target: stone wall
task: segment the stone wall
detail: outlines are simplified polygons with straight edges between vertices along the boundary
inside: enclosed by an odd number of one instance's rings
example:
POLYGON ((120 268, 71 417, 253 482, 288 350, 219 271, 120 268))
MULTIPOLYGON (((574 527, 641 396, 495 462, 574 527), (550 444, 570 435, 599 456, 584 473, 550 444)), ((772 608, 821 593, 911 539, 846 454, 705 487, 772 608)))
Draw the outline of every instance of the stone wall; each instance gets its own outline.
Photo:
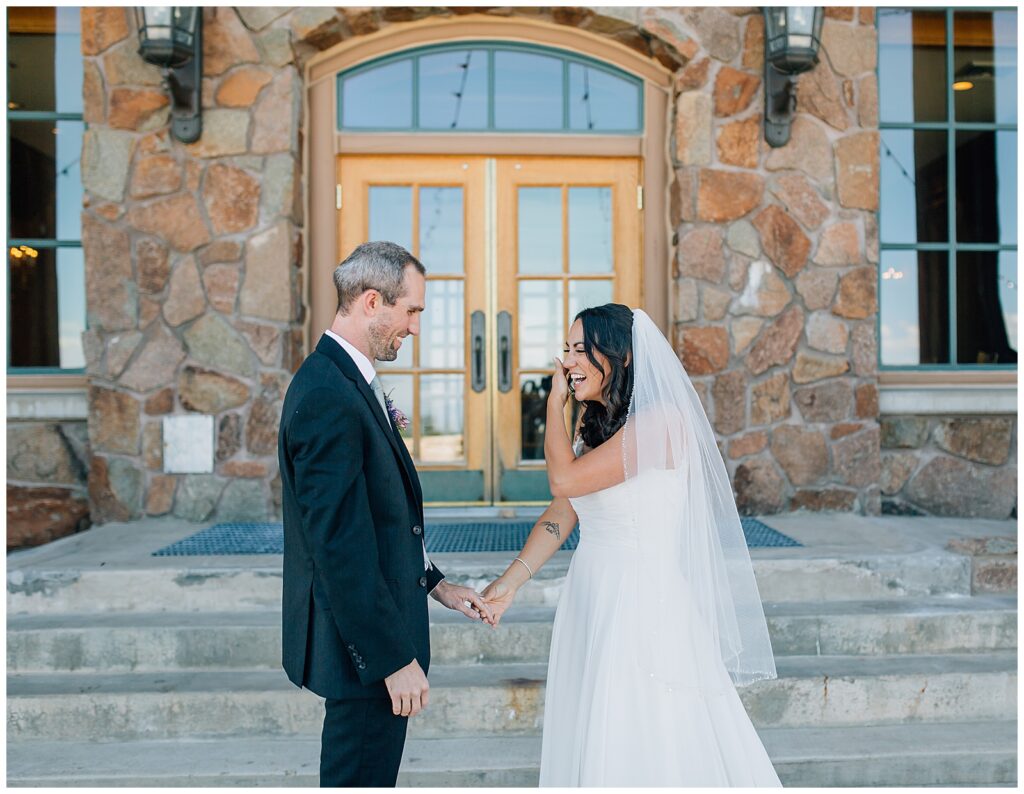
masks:
MULTIPOLYGON (((86 131, 82 162, 84 202, 82 238, 86 262, 88 325, 85 342, 89 381, 89 433, 92 443, 88 483, 93 519, 98 522, 171 514, 187 520, 258 519, 278 514, 279 480, 276 469, 276 438, 281 402, 290 376, 303 358, 304 295, 301 269, 304 226, 301 154, 302 66, 309 57, 347 38, 427 16, 472 13, 480 9, 418 8, 216 8, 204 8, 203 137, 187 146, 169 138, 169 104, 157 69, 142 62, 129 8, 84 8, 81 17, 86 131), (174 475, 163 472, 162 418, 190 413, 213 415, 216 429, 216 465, 213 474, 174 475)), ((583 9, 523 9, 484 9, 499 15, 517 14, 585 28, 618 40, 675 69, 687 58, 637 23, 583 9)))
MULTIPOLYGON (((95 521, 170 514, 189 520, 263 518, 277 513, 276 431, 283 392, 303 353, 302 67, 311 56, 344 40, 421 18, 472 13, 528 17, 584 29, 631 47, 667 67, 675 76, 670 134, 674 342, 704 401, 745 514, 798 509, 880 512, 881 490, 893 483, 890 453, 883 470, 876 367, 878 152, 874 9, 827 8, 822 63, 799 80, 797 115, 788 146, 771 150, 763 141, 763 20, 758 8, 217 8, 204 9, 203 138, 186 146, 169 138, 167 98, 158 71, 142 62, 126 8, 82 9, 86 134, 83 151, 84 225, 89 329, 86 337, 90 414, 89 494, 95 521), (192 412, 215 417, 216 470, 210 475, 169 475, 162 471, 162 419, 192 412)), ((935 469, 933 449, 924 447, 906 488, 923 487, 935 469)), ((926 505, 899 488, 886 495, 887 504, 926 505)), ((989 463, 967 457, 952 464, 967 477, 989 463)))
POLYGON ((1003 519, 1016 517, 1017 482, 1017 416, 903 416, 882 416, 881 423, 881 473, 882 513, 899 515, 943 515, 1003 519))
POLYGON ((676 347, 703 397, 731 472, 741 512, 766 513, 798 509, 879 512, 879 440, 875 318, 878 250, 876 216, 879 188, 876 65, 877 44, 873 9, 831 8, 826 10, 821 64, 799 79, 797 113, 788 145, 772 150, 763 139, 763 19, 758 9, 652 9, 688 32, 700 46, 689 65, 678 74, 673 147, 675 174, 670 213, 676 241, 676 347))
POLYGON ((86 423, 81 421, 52 422, 10 421, 7 426, 7 551, 39 545, 87 528, 90 524, 86 488, 89 452, 86 423))
POLYGON ((158 70, 142 61, 129 8, 83 8, 82 17, 86 133, 82 161, 84 203, 82 237, 85 254, 88 322, 85 344, 89 380, 90 496, 94 520, 99 522, 167 514, 198 521, 213 517, 259 519, 273 513, 278 412, 287 381, 302 357, 301 242, 302 222, 300 143, 301 79, 286 29, 266 27, 282 10, 221 8, 204 9, 203 135, 198 142, 186 146, 169 138, 169 102, 158 70), (213 415, 217 431, 215 473, 171 476, 162 472, 162 418, 190 412, 213 415))

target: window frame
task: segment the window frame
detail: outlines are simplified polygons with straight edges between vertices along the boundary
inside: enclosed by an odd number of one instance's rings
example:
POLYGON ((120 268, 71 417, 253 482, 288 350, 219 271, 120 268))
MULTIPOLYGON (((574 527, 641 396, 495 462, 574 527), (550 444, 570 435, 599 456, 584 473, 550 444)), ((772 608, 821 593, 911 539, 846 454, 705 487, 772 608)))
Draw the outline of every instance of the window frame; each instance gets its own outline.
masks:
MULTIPOLYGON (((956 132, 961 131, 1010 132, 1018 133, 1018 124, 991 122, 961 122, 956 119, 954 80, 954 13, 959 12, 1020 11, 1014 6, 978 6, 959 7, 907 6, 908 11, 943 11, 946 35, 945 50, 946 120, 937 122, 885 122, 882 117, 880 101, 878 118, 880 170, 886 147, 881 135, 885 130, 920 131, 938 131, 947 133, 947 242, 886 243, 881 236, 881 219, 884 194, 879 190, 878 228, 879 232, 879 261, 877 267, 877 289, 879 308, 876 314, 877 366, 880 373, 907 373, 929 371, 943 373, 988 371, 993 373, 1017 371, 1017 363, 996 363, 972 364, 957 362, 957 279, 957 256, 960 252, 1017 253, 1019 244, 995 243, 962 243, 957 240, 956 209, 956 132), (947 257, 947 289, 950 362, 941 364, 883 364, 882 335, 882 258, 886 251, 943 252, 947 257)), ((882 79, 880 58, 876 58, 876 80, 880 84, 882 79)))
MULTIPOLYGON (((89 128, 84 119, 84 113, 72 113, 55 111, 17 110, 7 107, 6 114, 7 153, 6 158, 7 174, 6 187, 8 199, 7 205, 5 237, 8 250, 22 245, 38 249, 82 248, 81 239, 40 238, 11 237, 11 184, 10 142, 12 122, 46 122, 75 121, 83 123, 83 134, 89 128)), ((33 385, 78 386, 82 384, 86 368, 38 367, 16 367, 11 365, 11 343, 10 310, 7 314, 6 374, 13 379, 25 377, 27 386, 30 378, 33 385)), ((10 263, 5 273, 8 307, 10 299, 10 263)), ((88 330, 88 306, 86 306, 84 331, 88 330)), ((8 40, 12 34, 8 28, 6 35, 8 40)), ((45 31, 35 31, 35 36, 45 31)))
POLYGON ((477 39, 412 47, 369 60, 351 68, 337 73, 335 77, 336 132, 345 134, 380 133, 462 135, 501 134, 527 135, 532 134, 613 136, 617 135, 640 136, 644 134, 644 80, 610 64, 583 54, 548 46, 490 39, 477 39), (487 127, 451 130, 419 127, 419 58, 424 55, 463 50, 483 50, 487 52, 487 127), (495 125, 495 85, 494 56, 497 51, 506 51, 533 54, 557 59, 561 62, 562 82, 562 125, 561 129, 541 128, 502 128, 495 125), (412 61, 412 125, 407 127, 347 127, 343 125, 343 80, 404 59, 412 61), (574 129, 570 127, 569 69, 574 64, 594 69, 627 82, 637 90, 637 116, 634 127, 596 130, 574 129))

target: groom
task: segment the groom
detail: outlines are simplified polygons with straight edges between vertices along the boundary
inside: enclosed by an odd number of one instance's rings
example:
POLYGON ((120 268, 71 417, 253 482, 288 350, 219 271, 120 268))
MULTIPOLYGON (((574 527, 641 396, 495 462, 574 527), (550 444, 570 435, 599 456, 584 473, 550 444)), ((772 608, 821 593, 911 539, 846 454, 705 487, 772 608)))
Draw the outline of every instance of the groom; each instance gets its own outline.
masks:
POLYGON ((393 422, 373 361, 394 361, 405 338, 418 332, 425 299, 425 267, 403 248, 387 241, 361 244, 333 271, 339 306, 333 322, 293 378, 284 401, 279 434, 279 459, 283 496, 284 546, 283 601, 283 666, 291 681, 327 699, 321 746, 320 786, 395 786, 409 719, 428 705, 429 630, 426 594, 473 619, 492 620, 486 604, 474 590, 449 584, 425 552, 422 492, 413 463, 393 422))

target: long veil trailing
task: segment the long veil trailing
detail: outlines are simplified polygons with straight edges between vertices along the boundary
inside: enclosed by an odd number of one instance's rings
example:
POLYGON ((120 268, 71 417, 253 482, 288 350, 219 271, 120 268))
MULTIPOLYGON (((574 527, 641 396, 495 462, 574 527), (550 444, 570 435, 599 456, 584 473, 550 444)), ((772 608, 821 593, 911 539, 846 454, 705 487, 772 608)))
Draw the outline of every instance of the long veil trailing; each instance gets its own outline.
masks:
POLYGON ((681 679, 680 671, 694 668, 678 663, 702 641, 716 646, 735 686, 777 676, 764 613, 727 471, 710 425, 694 387, 667 339, 643 310, 633 311, 632 347, 634 383, 623 442, 623 459, 627 481, 635 479, 633 506, 639 541, 638 607, 641 635, 636 657, 645 673, 671 687, 701 686, 705 682, 681 679))

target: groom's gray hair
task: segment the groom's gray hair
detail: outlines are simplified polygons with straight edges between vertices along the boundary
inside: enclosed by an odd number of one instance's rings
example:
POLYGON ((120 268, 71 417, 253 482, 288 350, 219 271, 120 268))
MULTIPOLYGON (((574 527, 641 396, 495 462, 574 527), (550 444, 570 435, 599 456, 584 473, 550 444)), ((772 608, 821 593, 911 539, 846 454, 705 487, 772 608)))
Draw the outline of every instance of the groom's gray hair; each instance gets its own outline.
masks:
POLYGON ((338 295, 338 313, 345 315, 354 301, 367 290, 374 289, 380 293, 386 305, 392 306, 403 296, 405 268, 411 264, 421 274, 426 275, 425 267, 414 256, 401 246, 391 242, 380 241, 361 244, 335 268, 333 279, 338 295))

